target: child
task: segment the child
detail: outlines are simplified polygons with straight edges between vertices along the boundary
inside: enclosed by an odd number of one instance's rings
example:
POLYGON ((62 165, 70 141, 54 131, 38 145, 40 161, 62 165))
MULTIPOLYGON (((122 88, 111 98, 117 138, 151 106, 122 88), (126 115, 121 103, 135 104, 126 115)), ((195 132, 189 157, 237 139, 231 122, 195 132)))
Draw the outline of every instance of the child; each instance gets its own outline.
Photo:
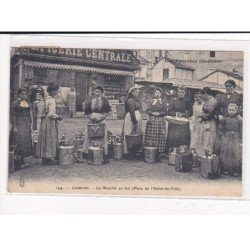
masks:
POLYGON ((29 101, 28 92, 26 89, 22 88, 18 90, 18 99, 13 102, 11 112, 11 121, 12 129, 10 137, 10 142, 12 145, 16 145, 15 152, 17 154, 21 156, 22 162, 25 157, 27 157, 32 156, 33 152, 32 146, 31 131, 31 124, 32 124, 30 104, 29 101))
POLYGON ((45 107, 44 114, 41 118, 41 122, 38 140, 37 145, 37 155, 38 157, 42 157, 42 162, 45 166, 46 165, 54 164, 57 156, 58 136, 58 121, 62 120, 62 117, 57 115, 56 112, 56 106, 55 97, 58 91, 59 87, 58 85, 54 84, 50 84, 47 88, 48 96, 45 101, 45 107))
POLYGON ((225 117, 221 122, 223 135, 222 136, 222 146, 220 154, 221 169, 223 174, 229 174, 235 176, 239 176, 241 169, 240 170, 242 155, 241 148, 242 136, 241 138, 242 128, 242 117, 238 113, 238 105, 234 103, 230 103, 227 107, 228 115, 230 116, 225 117))

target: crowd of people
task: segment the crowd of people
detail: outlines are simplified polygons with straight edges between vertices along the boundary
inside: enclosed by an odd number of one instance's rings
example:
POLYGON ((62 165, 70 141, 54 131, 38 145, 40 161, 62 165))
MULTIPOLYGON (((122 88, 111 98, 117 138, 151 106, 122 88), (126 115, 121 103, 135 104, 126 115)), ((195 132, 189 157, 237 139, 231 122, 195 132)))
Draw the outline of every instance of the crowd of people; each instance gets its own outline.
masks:
MULTIPOLYGON (((177 94, 167 101, 163 94, 162 88, 155 88, 153 92, 153 98, 149 102, 146 112, 148 116, 145 131, 142 128, 142 120, 140 96, 140 88, 136 87, 130 88, 125 103, 125 116, 123 125, 124 147, 124 156, 129 154, 126 139, 126 135, 137 134, 144 134, 144 140, 143 145, 156 147, 160 154, 168 154, 170 149, 184 145, 191 149, 194 149, 200 157, 205 157, 205 152, 208 147, 213 148, 213 153, 219 156, 222 173, 236 175, 241 174, 241 163, 242 155, 241 151, 242 139, 242 96, 235 91, 236 83, 232 80, 227 80, 225 84, 226 93, 221 93, 214 97, 211 90, 207 87, 196 93, 194 103, 187 98, 187 90, 183 87, 178 88, 177 94), (179 123, 174 123, 166 117, 185 118, 189 122, 179 123)), ((16 153, 23 158, 34 154, 42 159, 43 164, 50 164, 55 162, 57 156, 58 140, 58 122, 63 118, 56 114, 56 104, 55 97, 60 87, 55 84, 50 84, 47 88, 48 95, 45 100, 44 109, 40 118, 39 132, 36 152, 32 152, 32 146, 31 125, 32 121, 31 108, 28 93, 26 89, 19 89, 18 94, 18 98, 13 102, 11 110, 11 137, 16 147, 16 153)), ((108 162, 108 131, 105 121, 112 108, 104 94, 104 90, 100 85, 94 88, 94 95, 86 105, 85 114, 88 118, 88 124, 104 124, 104 136, 98 141, 94 142, 104 149, 105 161, 108 162)), ((86 151, 94 143, 88 137, 88 129, 86 129, 85 138, 83 146, 86 151)))

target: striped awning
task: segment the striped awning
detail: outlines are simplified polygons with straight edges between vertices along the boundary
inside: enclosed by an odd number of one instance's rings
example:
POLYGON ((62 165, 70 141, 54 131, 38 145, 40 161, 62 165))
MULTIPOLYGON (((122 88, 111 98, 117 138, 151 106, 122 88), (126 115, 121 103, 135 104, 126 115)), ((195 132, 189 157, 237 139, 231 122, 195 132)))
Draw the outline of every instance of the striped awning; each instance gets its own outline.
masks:
POLYGON ((60 70, 68 70, 86 72, 93 73, 97 73, 111 75, 128 76, 132 76, 136 73, 135 72, 119 70, 109 69, 99 68, 95 67, 91 67, 75 65, 56 64, 52 63, 47 63, 28 61, 24 61, 24 65, 28 67, 37 68, 42 68, 60 70))

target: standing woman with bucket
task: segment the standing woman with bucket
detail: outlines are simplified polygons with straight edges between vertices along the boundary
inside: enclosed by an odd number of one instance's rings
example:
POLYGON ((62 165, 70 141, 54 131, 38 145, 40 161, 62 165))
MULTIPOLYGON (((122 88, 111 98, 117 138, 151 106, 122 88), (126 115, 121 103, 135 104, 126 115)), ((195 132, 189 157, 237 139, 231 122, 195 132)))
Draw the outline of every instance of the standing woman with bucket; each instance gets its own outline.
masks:
POLYGON ((131 87, 128 92, 128 97, 126 101, 125 102, 125 117, 123 126, 124 144, 124 155, 128 155, 129 152, 127 143, 126 139, 126 135, 139 134, 137 135, 142 134, 142 119, 140 111, 141 107, 140 100, 139 102, 139 97, 140 91, 138 87, 131 87))
POLYGON ((57 156, 58 136, 58 121, 62 121, 62 117, 57 115, 56 112, 56 105, 55 98, 54 98, 58 92, 59 88, 60 87, 56 84, 52 83, 47 88, 48 95, 45 101, 45 104, 44 113, 41 118, 41 123, 40 128, 37 145, 37 156, 42 158, 42 162, 45 166, 46 165, 54 164, 56 160, 57 156))
POLYGON ((165 153, 166 139, 166 121, 164 117, 167 113, 167 107, 166 103, 161 97, 163 92, 161 88, 155 88, 154 91, 154 98, 151 102, 146 112, 149 116, 148 121, 147 119, 146 127, 144 143, 145 146, 153 146, 157 148, 159 153, 165 153))

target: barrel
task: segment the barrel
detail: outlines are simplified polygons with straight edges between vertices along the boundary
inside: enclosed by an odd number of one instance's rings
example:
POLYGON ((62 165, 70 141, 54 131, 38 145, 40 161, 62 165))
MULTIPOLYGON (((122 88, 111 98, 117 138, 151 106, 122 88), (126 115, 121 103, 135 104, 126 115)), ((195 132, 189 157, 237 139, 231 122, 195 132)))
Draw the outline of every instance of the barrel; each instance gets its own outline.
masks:
POLYGON ((96 165, 100 165, 104 163, 103 150, 101 148, 97 147, 90 147, 88 151, 88 163, 91 164, 96 165))
POLYGON ((60 146, 58 149, 58 164, 63 165, 70 165, 74 163, 74 146, 60 146))
POLYGON ((148 163, 156 163, 158 160, 158 149, 155 147, 144 147, 143 150, 144 161, 148 163))

